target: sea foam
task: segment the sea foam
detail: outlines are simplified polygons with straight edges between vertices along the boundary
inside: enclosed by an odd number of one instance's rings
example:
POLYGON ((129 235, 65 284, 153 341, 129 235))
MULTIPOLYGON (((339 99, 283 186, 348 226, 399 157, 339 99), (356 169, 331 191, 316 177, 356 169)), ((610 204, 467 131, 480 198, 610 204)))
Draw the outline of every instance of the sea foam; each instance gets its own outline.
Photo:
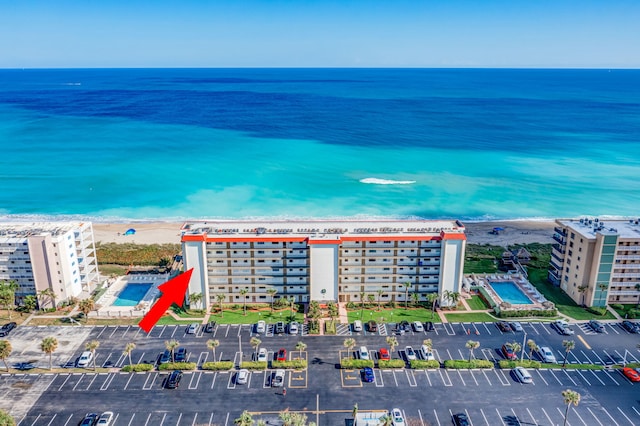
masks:
POLYGON ((416 183, 416 181, 410 180, 402 180, 404 181, 396 180, 392 180, 376 178, 365 178, 360 180, 361 183, 369 184, 386 185, 407 185, 416 183))

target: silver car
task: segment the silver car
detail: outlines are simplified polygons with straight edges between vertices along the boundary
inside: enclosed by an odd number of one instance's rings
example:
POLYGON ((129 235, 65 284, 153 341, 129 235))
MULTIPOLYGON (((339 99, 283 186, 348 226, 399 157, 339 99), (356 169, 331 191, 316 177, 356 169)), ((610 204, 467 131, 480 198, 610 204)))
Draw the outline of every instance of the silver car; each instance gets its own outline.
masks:
POLYGON ((285 370, 281 369, 278 370, 277 369, 271 383, 272 387, 282 387, 284 383, 285 374, 285 370))
POLYGON ((528 371, 524 368, 519 366, 514 369, 514 373, 515 375, 521 383, 525 383, 528 384, 533 383, 533 381, 532 377, 528 371))
POLYGON ((114 412, 106 411, 108 412, 103 412, 100 416, 96 424, 98 426, 109 426, 112 422, 114 416, 114 412))
POLYGON ((236 379, 236 383, 239 384, 246 384, 248 380, 249 375, 249 371, 246 369, 241 369, 237 374, 236 379))

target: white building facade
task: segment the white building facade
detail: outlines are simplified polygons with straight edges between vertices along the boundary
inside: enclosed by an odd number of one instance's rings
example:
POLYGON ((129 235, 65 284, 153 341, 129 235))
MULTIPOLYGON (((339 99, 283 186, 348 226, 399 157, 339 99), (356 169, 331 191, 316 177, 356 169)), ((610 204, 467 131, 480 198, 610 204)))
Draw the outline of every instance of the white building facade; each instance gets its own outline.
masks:
POLYGON ((458 221, 288 221, 248 222, 209 221, 197 223, 185 223, 181 231, 185 270, 193 269, 188 293, 202 293, 205 304, 210 307, 221 299, 223 303, 267 303, 271 301, 270 291, 276 290, 275 298, 283 297, 292 298, 297 302, 320 301, 359 302, 364 295, 366 301, 371 293, 381 302, 404 301, 407 294, 417 293, 420 300, 425 300, 428 293, 438 293, 441 305, 449 302, 442 297, 445 291, 459 292, 462 278, 466 238, 463 225, 458 221))
MULTIPOLYGON (((90 293, 98 284, 98 269, 95 254, 95 246, 92 226, 90 222, 58 222, 36 223, 8 222, 10 223, 0 223, 0 280, 14 281, 19 285, 16 294, 16 303, 20 304, 26 295, 37 295, 41 290, 50 289, 54 292, 56 303, 75 297, 80 297, 83 291, 90 293)), ((51 304, 48 298, 42 298, 43 305, 51 304)))

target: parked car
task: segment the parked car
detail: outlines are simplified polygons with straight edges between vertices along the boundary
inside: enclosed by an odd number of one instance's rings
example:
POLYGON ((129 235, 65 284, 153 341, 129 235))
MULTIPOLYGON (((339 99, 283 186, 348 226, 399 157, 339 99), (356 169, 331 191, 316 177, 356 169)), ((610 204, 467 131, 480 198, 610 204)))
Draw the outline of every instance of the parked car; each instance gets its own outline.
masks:
POLYGON ((566 321, 562 320, 557 320, 552 323, 552 325, 560 334, 567 335, 572 335, 575 333, 574 332, 566 321))
POLYGON ((276 370, 271 383, 272 387, 282 387, 284 383, 285 374, 285 370, 281 369, 277 370, 276 370))
POLYGON ((282 348, 278 350, 277 357, 276 356, 277 361, 286 361, 287 359, 287 353, 286 349, 282 348))
POLYGON ((393 421, 393 425, 396 426, 404 426, 406 425, 402 412, 399 408, 393 408, 391 411, 391 416, 393 421))
POLYGON ((640 373, 635 369, 627 367, 624 367, 622 370, 623 373, 630 381, 635 382, 640 382, 640 373))
POLYGON ((378 330, 377 322, 372 320, 370 320, 367 324, 369 332, 377 332, 378 330))
POLYGON ((160 354, 158 361, 158 364, 162 364, 167 363, 171 361, 171 353, 169 350, 165 350, 164 352, 160 354))
POLYGON ((470 426, 470 423, 468 417, 465 413, 458 413, 453 415, 453 419, 456 426, 470 426))
POLYGON ((533 380, 531 374, 524 368, 519 366, 514 369, 514 373, 518 380, 522 383, 528 384, 533 383, 533 380))
POLYGON ((174 358, 176 363, 177 362, 186 362, 187 356, 187 352, 186 348, 182 347, 179 347, 176 352, 174 358))
POLYGON ((204 332, 208 333, 212 333, 216 325, 216 322, 214 321, 212 321, 208 323, 207 324, 205 327, 204 332))
POLYGON ((368 350, 365 346, 361 346, 359 350, 359 355, 360 359, 367 360, 371 359, 370 358, 368 350))
POLYGON ((17 327, 17 324, 14 322, 10 322, 8 323, 3 325, 0 329, 0 337, 3 337, 8 335, 13 329, 17 327))
POLYGON ((604 332, 604 328, 603 324, 596 320, 590 320, 589 323, 588 323, 591 328, 598 333, 600 333, 604 332))
POLYGON ((557 361, 553 353, 550 348, 537 346, 536 351, 541 360, 546 363, 557 363, 557 361))
POLYGON ((382 360, 390 360, 390 356, 389 351, 385 348, 381 348, 379 351, 379 359, 382 360))
POLYGON ((256 333, 265 333, 266 331, 266 322, 262 320, 260 321, 258 321, 256 325, 256 333))
POLYGON ((183 375, 182 371, 176 370, 171 372, 167 379, 166 378, 165 387, 168 389, 173 389, 178 388, 183 375))
POLYGON ((293 335, 297 334, 299 330, 299 324, 296 322, 294 321, 289 324, 289 333, 293 335))
POLYGON ((191 323, 187 328, 186 333, 189 334, 196 334, 196 333, 198 329, 198 324, 196 323, 191 323))
POLYGON ((435 358, 431 350, 426 345, 422 345, 421 347, 421 351, 424 359, 427 360, 435 360, 435 358))
POLYGON ((78 360, 77 365, 79 367, 87 367, 93 359, 93 353, 89 351, 84 351, 81 355, 78 360))
POLYGON ((510 326, 515 332, 522 332, 524 331, 522 326, 520 322, 512 322, 511 321, 510 326))
POLYGON ((425 323, 425 329, 427 332, 432 331, 434 330, 434 326, 433 322, 429 321, 425 323))
POLYGON ((622 325, 628 332, 636 334, 640 332, 640 328, 639 325, 633 322, 626 320, 622 322, 622 325))
POLYGON ((501 350, 502 348, 502 352, 504 355, 508 360, 517 360, 517 356, 511 347, 510 347, 505 344, 503 344, 501 350))
POLYGON ((505 332, 510 332, 511 330, 511 328, 508 322, 504 321, 500 321, 496 323, 496 324, 500 331, 505 332))
POLYGON ((414 321, 412 325, 415 332, 424 332, 424 328, 423 324, 419 321, 414 321))
POLYGON ((267 350, 264 348, 260 348, 258 352, 257 359, 258 362, 268 362, 267 355, 267 350))
POLYGON ((97 420, 98 418, 98 414, 96 413, 87 413, 79 425, 80 426, 93 426, 97 420))
POLYGON ((248 380, 249 374, 249 370, 245 369, 240 369, 242 370, 239 370, 236 376, 236 384, 246 384, 248 380))
POLYGON ((107 412, 104 412, 99 416, 98 421, 96 424, 98 426, 109 426, 111 423, 114 417, 114 413, 109 411, 105 411, 107 412))
POLYGON ((372 382, 374 382, 375 378, 374 374, 373 369, 369 367, 365 367, 362 371, 362 377, 363 381, 371 383, 372 382))
POLYGON ((361 332, 363 331, 362 322, 359 320, 355 320, 353 324, 353 331, 356 332, 361 332))
POLYGON ((415 352, 412 347, 408 346, 406 346, 405 349, 405 353, 407 360, 411 361, 412 360, 416 360, 416 356, 415 352))
POLYGON ((284 334, 285 332, 285 323, 282 321, 278 321, 275 326, 275 333, 278 334, 284 334))

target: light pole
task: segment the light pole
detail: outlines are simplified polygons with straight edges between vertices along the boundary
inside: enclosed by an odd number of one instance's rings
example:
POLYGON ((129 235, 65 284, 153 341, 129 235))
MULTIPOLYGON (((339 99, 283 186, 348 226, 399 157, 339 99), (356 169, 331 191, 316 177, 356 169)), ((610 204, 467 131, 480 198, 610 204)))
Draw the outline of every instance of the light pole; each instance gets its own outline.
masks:
POLYGON ((525 349, 527 333, 525 332, 524 331, 523 340, 523 341, 521 349, 521 362, 523 361, 525 349))
POLYGON ((238 335, 239 345, 240 359, 239 363, 239 367, 241 367, 242 359, 243 358, 242 351, 241 335, 238 335))

